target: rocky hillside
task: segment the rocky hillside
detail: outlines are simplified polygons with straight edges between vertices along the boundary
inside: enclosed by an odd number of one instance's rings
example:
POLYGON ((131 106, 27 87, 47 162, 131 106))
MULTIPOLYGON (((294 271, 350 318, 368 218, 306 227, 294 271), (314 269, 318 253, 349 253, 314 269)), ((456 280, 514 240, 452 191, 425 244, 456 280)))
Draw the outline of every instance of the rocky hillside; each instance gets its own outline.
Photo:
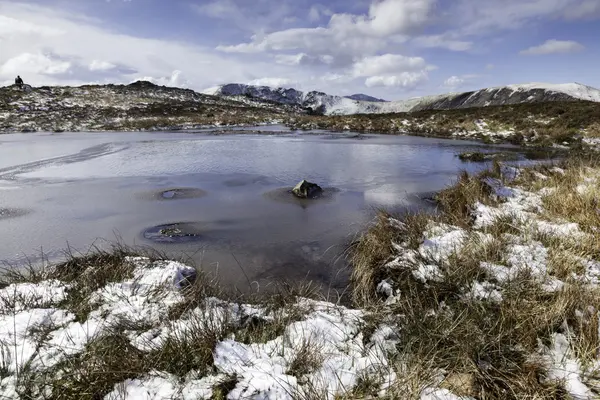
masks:
POLYGON ((89 85, 77 87, 50 87, 28 88, 24 91, 12 86, 0 88, 0 132, 61 131, 128 130, 180 129, 239 124, 258 124, 277 121, 298 111, 297 107, 245 98, 243 102, 232 99, 201 94, 188 89, 172 88, 155 85, 149 82, 139 81, 128 85, 89 85))
POLYGON ((320 129, 343 131, 418 135, 459 138, 480 139, 492 142, 511 142, 517 144, 545 145, 560 144, 576 145, 582 141, 597 141, 600 136, 600 102, 582 101, 548 101, 537 103, 510 104, 499 106, 460 108, 445 110, 435 110, 429 109, 404 113, 341 115, 329 116, 313 116, 303 115, 290 118, 285 122, 293 129, 320 129))
POLYGON ((303 92, 289 88, 272 88, 264 86, 254 86, 239 84, 230 84, 207 90, 206 93, 223 97, 241 97, 266 100, 278 103, 297 106, 327 115, 371 114, 409 112, 428 110, 445 110, 492 106, 561 101, 561 102, 582 100, 600 102, 600 90, 577 83, 563 84, 550 84, 535 83, 520 85, 512 85, 461 93, 452 93, 411 99, 399 101, 387 102, 365 95, 355 95, 347 97, 335 96, 320 92, 303 92))
POLYGON ((387 102, 387 100, 381 99, 371 96, 364 94, 354 94, 349 96, 344 96, 347 98, 354 100, 362 101, 377 102, 387 102))

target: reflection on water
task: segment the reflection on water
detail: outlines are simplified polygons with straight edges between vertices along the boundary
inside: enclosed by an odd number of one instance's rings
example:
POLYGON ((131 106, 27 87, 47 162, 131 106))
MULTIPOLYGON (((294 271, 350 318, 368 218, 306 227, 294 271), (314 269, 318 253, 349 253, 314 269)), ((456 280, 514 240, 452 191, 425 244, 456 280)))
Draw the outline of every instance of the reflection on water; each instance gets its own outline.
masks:
POLYGON ((450 183, 460 169, 477 169, 485 166, 464 164, 454 156, 459 152, 483 147, 473 143, 428 138, 346 134, 218 135, 163 132, 159 133, 27 134, 3 135, 0 139, 0 210, 29 210, 12 214, 10 219, 0 216, 0 261, 18 263, 43 251, 52 258, 57 258, 66 246, 83 251, 93 244, 106 247, 104 239, 113 240, 117 238, 131 246, 149 246, 173 257, 187 257, 206 270, 218 274, 223 283, 246 287, 251 283, 264 286, 274 279, 316 279, 328 285, 342 285, 346 277, 343 254, 347 246, 372 218, 378 207, 396 211, 432 206, 418 198, 418 194, 438 190, 450 183), (327 188, 324 197, 315 201, 299 200, 289 195, 288 190, 303 178, 327 188))

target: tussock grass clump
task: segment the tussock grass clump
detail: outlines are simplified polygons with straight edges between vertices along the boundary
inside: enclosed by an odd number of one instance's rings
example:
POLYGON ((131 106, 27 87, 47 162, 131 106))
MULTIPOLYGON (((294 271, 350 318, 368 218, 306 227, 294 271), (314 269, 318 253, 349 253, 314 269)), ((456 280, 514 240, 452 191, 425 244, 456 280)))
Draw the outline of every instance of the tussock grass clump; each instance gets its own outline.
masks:
POLYGON ((462 226, 467 226, 471 221, 471 217, 470 213, 472 205, 478 202, 485 203, 492 203, 490 187, 481 180, 482 175, 476 176, 472 176, 463 170, 455 184, 439 192, 435 197, 440 207, 444 212, 444 219, 448 220, 450 223, 462 226))
MULTIPOLYGON (((123 333, 115 332, 114 334, 101 337, 90 342, 82 353, 70 358, 53 369, 47 372, 46 376, 45 389, 52 393, 52 398, 71 399, 97 399, 102 398, 113 390, 115 385, 129 379, 140 377, 152 370, 154 367, 146 355, 131 345, 129 340, 123 333), (57 375, 55 371, 63 371, 57 375)), ((43 386, 37 383, 37 387, 43 386)))
POLYGON ((352 284, 352 295, 355 303, 361 305, 370 304, 377 296, 374 289, 381 280, 385 279, 387 271, 384 264, 393 259, 393 243, 406 243, 408 248, 417 248, 422 239, 422 233, 430 217, 422 214, 406 215, 400 229, 390 220, 391 216, 383 211, 371 226, 352 246, 351 263, 353 267, 351 280, 352 284))
POLYGON ((600 287, 588 283, 586 262, 600 261, 600 213, 594 200, 600 196, 594 176, 599 172, 596 159, 578 158, 555 165, 534 167, 522 171, 509 185, 532 191, 549 188, 541 193, 543 211, 534 217, 559 227, 575 221, 581 229, 581 234, 538 233, 535 223, 516 214, 502 214, 490 224, 475 229, 471 213, 473 204, 480 203, 495 207, 502 202, 484 180, 491 177, 507 182, 499 165, 494 165, 494 170, 474 176, 463 173, 456 184, 438 194, 439 213, 435 216, 425 215, 400 218, 401 223, 389 224, 390 215, 382 215, 353 250, 355 271, 352 276, 356 304, 372 309, 383 318, 395 318, 400 329, 399 356, 395 366, 398 371, 421 365, 420 360, 428 360, 428 372, 391 389, 395 396, 419 397, 428 386, 447 388, 455 394, 481 399, 546 399, 569 398, 563 382, 548 380, 548 364, 536 355, 545 346, 552 346, 553 334, 563 334, 570 342, 571 350, 583 367, 597 363, 600 352, 598 317, 600 306, 600 287), (424 231, 431 225, 447 224, 461 230, 467 239, 446 257, 437 258, 416 250, 424 241, 424 231), (395 295, 392 302, 385 303, 375 294, 378 283, 385 279, 393 284, 395 295), (435 264, 439 274, 424 281, 414 270, 435 264), (492 272, 483 264, 513 272, 508 280, 492 272), (403 264, 386 267, 386 262, 399 256, 403 258, 403 264), (545 285, 558 278, 562 285, 549 290, 545 285), (407 231, 416 239, 409 244, 403 238, 407 231), (549 271, 541 278, 537 262, 549 271), (515 271, 513 263, 523 263, 524 268, 515 271), (536 246, 543 246, 535 256, 536 246))
POLYGON ((300 378, 312 372, 316 369, 321 366, 324 360, 324 356, 319 345, 308 340, 304 340, 296 350, 296 354, 294 358, 291 362, 286 373, 293 376, 300 378))

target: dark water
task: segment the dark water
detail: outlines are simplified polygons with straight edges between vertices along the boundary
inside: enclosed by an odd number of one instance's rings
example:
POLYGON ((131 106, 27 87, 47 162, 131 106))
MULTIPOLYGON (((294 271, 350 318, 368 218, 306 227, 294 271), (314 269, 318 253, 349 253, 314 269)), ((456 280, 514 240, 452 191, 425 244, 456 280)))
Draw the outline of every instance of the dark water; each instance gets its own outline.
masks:
POLYGON ((369 223, 378 207, 396 211, 426 207, 419 195, 438 190, 451 183, 459 170, 480 168, 484 165, 460 163, 456 153, 486 148, 478 143, 404 136, 325 134, 250 135, 246 134, 214 135, 203 133, 162 132, 158 133, 95 133, 17 134, 0 136, 0 211, 0 261, 18 265, 28 259, 37 261, 42 251, 49 259, 58 260, 67 246, 83 252, 94 244, 102 247, 117 239, 128 245, 153 247, 176 257, 186 256, 206 270, 217 274, 223 283, 240 287, 267 285, 274 280, 314 279, 331 286, 343 285, 346 274, 342 257, 347 244, 369 223), (295 201, 286 191, 303 178, 327 188, 325 197, 316 201, 295 201), (161 229, 166 229, 166 240, 161 236, 161 229))

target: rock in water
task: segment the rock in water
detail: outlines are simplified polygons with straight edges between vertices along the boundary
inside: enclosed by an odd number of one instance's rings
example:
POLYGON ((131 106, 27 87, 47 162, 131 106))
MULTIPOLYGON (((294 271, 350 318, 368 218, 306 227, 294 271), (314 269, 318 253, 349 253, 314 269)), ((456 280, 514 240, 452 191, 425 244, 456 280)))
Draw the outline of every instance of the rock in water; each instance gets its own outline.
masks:
POLYGON ((313 198, 321 194, 323 190, 320 186, 314 183, 309 182, 304 179, 293 188, 292 192, 296 197, 303 198, 313 198))

